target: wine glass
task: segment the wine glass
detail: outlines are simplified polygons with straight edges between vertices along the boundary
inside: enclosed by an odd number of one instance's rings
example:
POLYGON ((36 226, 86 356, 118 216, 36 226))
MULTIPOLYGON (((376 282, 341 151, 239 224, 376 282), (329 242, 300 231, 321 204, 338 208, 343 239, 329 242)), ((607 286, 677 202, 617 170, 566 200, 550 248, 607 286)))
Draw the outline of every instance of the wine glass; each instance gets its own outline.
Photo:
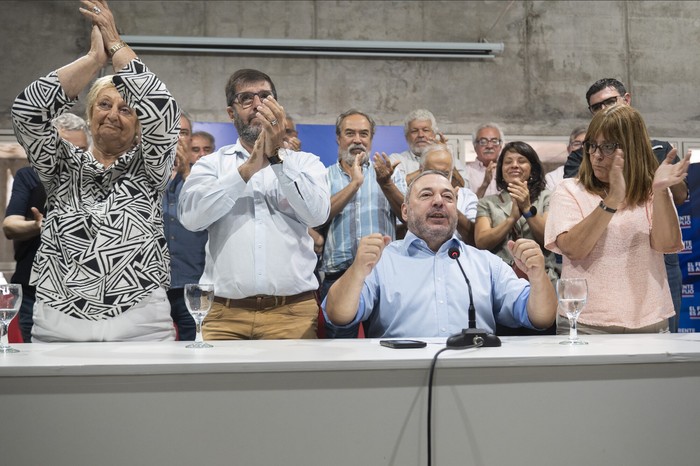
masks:
POLYGON ((22 288, 20 284, 0 284, 0 324, 1 328, 0 339, 0 353, 16 353, 20 351, 9 346, 8 337, 8 327, 13 318, 18 314, 22 301, 22 288))
POLYGON ((570 279, 559 279, 557 282, 557 292, 559 304, 561 306, 569 320, 570 326, 569 336, 568 340, 562 341, 559 344, 572 345, 584 345, 589 343, 578 338, 577 331, 577 319, 587 300, 587 284, 586 279, 580 278, 572 278, 570 279))
POLYGON ((188 311, 192 316, 196 324, 196 336, 195 341, 191 344, 186 346, 186 348, 210 348, 212 345, 205 343, 202 336, 202 330, 201 326, 203 321, 210 309, 214 299, 214 284, 186 284, 184 290, 185 301, 188 311))

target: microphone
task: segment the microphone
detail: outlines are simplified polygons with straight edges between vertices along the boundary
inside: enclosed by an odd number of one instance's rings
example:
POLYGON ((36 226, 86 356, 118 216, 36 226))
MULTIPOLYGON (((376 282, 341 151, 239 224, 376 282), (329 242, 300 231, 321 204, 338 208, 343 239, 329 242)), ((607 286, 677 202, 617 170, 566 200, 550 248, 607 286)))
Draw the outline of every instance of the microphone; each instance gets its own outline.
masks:
POLYGON ((468 328, 457 334, 452 335, 447 339, 446 346, 453 348, 459 348, 475 346, 496 347, 502 346, 499 338, 495 335, 487 333, 485 330, 476 328, 476 316, 472 290, 471 284, 459 260, 460 254, 459 248, 455 247, 451 247, 448 251, 449 257, 456 261, 465 280, 467 285, 469 298, 468 321, 468 328))

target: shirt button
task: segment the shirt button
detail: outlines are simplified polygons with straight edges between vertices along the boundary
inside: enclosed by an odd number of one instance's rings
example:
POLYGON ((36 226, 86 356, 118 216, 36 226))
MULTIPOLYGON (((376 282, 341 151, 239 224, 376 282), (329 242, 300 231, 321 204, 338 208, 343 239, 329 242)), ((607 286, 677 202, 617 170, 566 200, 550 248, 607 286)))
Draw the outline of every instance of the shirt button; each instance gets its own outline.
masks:
POLYGON ((442 304, 445 303, 441 300, 437 302, 440 304, 442 304))
POLYGON ((444 328, 441 328, 441 332, 446 332, 446 328, 442 327, 444 328))

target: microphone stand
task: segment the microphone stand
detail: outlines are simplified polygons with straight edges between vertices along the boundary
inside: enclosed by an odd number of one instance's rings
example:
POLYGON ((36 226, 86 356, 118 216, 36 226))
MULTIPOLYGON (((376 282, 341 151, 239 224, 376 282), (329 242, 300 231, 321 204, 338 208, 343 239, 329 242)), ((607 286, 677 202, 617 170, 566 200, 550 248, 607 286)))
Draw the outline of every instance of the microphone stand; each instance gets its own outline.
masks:
POLYGON ((468 312, 468 328, 461 331, 460 333, 452 335, 446 340, 446 346, 450 348, 460 348, 477 346, 492 347, 501 347, 501 341, 496 335, 490 334, 483 329, 476 329, 476 319, 472 288, 469 280, 459 260, 460 251, 457 247, 453 247, 448 250, 448 256, 456 261, 465 280, 468 288, 469 300, 470 300, 468 312))

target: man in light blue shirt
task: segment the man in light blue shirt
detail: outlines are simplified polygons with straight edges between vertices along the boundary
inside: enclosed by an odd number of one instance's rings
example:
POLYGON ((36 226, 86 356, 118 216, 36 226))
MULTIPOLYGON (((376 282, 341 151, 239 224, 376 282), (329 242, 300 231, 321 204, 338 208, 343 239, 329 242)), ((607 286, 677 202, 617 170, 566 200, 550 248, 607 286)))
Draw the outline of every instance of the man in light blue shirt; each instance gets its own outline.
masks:
POLYGON ((467 326, 469 301, 467 286, 458 266, 448 255, 449 248, 458 247, 461 253, 460 260, 472 284, 477 327, 495 333, 496 322, 512 327, 548 328, 555 320, 557 301, 554 289, 545 272, 543 253, 535 241, 523 239, 508 243, 517 265, 528 275, 529 281, 517 278, 513 270, 497 257, 487 251, 480 251, 461 242, 454 237, 457 220, 455 191, 448 179, 441 172, 425 171, 418 176, 409 187, 401 210, 408 227, 406 239, 391 243, 387 236, 373 234, 362 238, 354 263, 331 288, 323 305, 325 316, 329 322, 341 328, 369 320, 368 337, 445 337, 459 332, 467 326))

